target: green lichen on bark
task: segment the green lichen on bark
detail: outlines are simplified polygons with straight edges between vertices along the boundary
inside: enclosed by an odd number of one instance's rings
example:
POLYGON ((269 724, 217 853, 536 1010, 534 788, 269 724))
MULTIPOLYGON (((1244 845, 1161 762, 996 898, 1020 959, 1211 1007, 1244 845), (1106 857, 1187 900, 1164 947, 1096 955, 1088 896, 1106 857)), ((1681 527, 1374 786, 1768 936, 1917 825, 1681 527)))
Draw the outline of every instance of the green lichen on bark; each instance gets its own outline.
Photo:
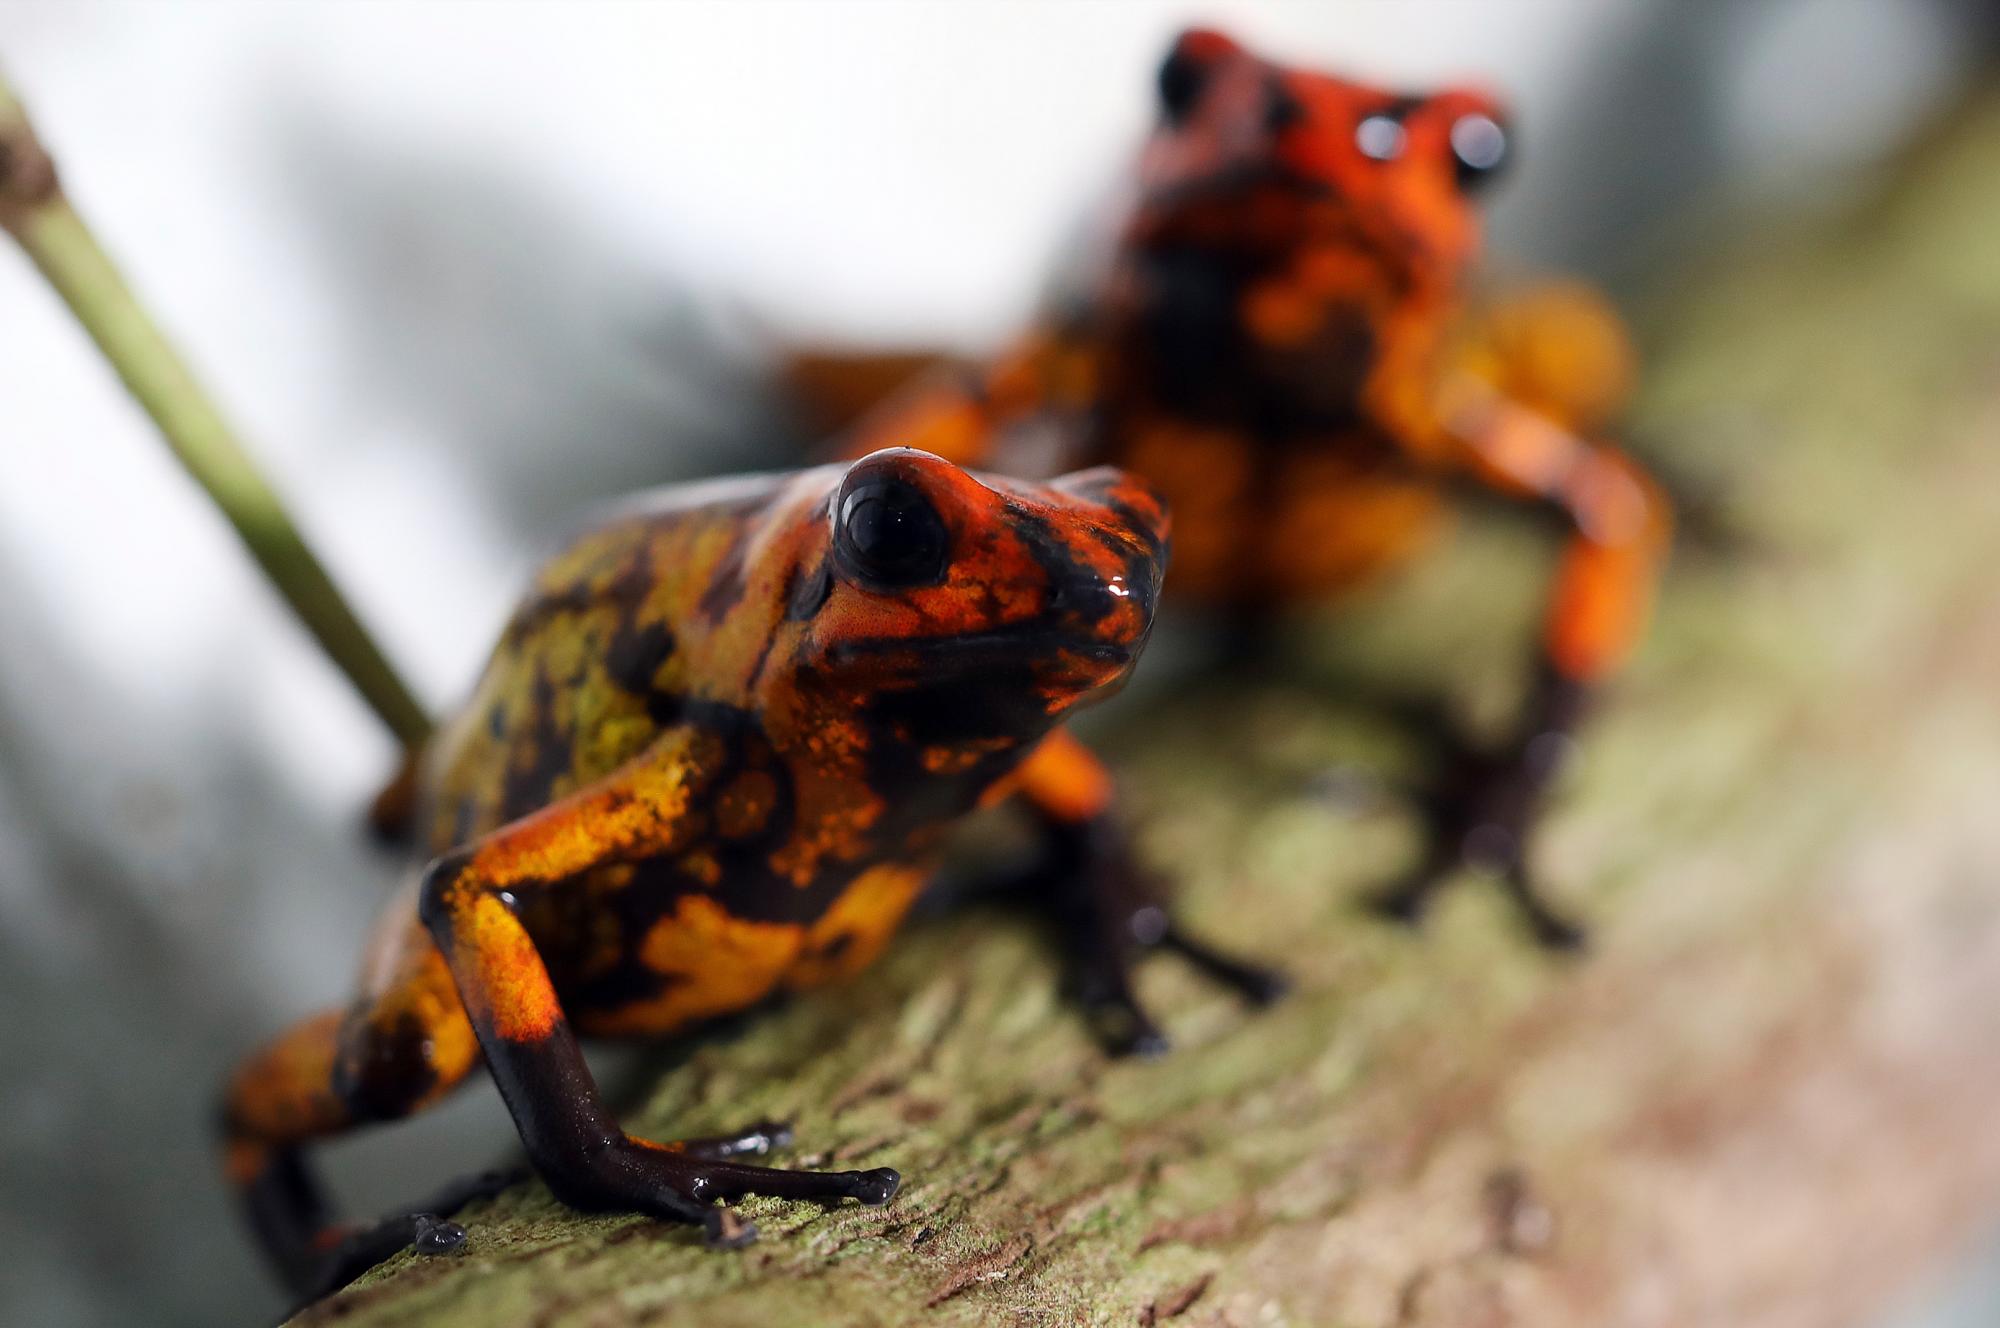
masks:
POLYGON ((574 1215, 532 1183, 466 1213, 470 1250, 454 1260, 401 1256, 299 1321, 364 1325, 889 1324, 1798 1324, 1851 1322, 1933 1265, 2000 1197, 2000 847, 2000 249, 2000 108, 1970 112, 1865 208, 1763 231, 1667 289, 1641 319, 1655 350, 1637 432, 1725 491, 1746 548, 1683 556, 1670 577, 1651 644, 1598 720, 1539 849, 1546 874, 1598 928, 1592 955, 1576 964, 1531 953, 1488 888, 1454 890, 1420 940, 1367 921, 1356 902, 1413 852, 1414 828, 1396 796, 1330 799, 1319 773, 1338 767, 1392 775, 1410 766, 1404 742, 1327 676, 1360 674, 1451 689, 1477 715, 1501 708, 1547 559, 1531 532, 1479 523, 1389 593, 1302 631, 1282 680, 1130 696, 1107 736, 1156 860, 1174 865, 1190 917, 1233 947, 1283 958, 1300 985, 1281 1009, 1252 1013, 1162 958, 1143 977, 1177 1049, 1158 1064, 1106 1062, 1059 999, 1047 950, 1018 920, 976 911, 914 928, 866 978, 759 1018, 666 1073, 628 1125, 661 1139, 778 1115, 797 1125, 796 1165, 896 1165, 906 1188, 880 1211, 745 1201, 764 1239, 739 1255, 705 1251, 695 1233, 636 1218, 574 1215))

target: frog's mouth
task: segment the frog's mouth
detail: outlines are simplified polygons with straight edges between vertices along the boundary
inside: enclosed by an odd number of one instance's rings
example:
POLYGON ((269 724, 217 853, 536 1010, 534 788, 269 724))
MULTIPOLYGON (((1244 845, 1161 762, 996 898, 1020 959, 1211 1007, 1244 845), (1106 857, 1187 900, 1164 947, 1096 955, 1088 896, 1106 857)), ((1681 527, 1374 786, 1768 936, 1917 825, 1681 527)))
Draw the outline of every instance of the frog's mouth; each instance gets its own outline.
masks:
POLYGON ((1094 673, 1129 672, 1144 645, 1144 634, 1130 643, 1110 642, 1069 632, 1056 631, 1043 622, 1028 622, 1019 626, 978 633, 932 637, 872 638, 842 643, 832 653, 837 662, 865 659, 893 660, 901 655, 917 666, 936 664, 954 673, 1026 671, 1039 674, 1066 658, 1094 673))
POLYGON ((1030 622, 1020 626, 958 636, 860 640, 846 644, 837 658, 856 665, 868 660, 873 686, 890 690, 929 690, 947 688, 970 707, 1000 706, 1005 711, 1024 701, 1037 712, 1050 713, 1114 695, 1130 677, 1144 644, 1144 634, 1129 642, 1108 641, 1071 632, 1058 632, 1045 622, 1030 622))

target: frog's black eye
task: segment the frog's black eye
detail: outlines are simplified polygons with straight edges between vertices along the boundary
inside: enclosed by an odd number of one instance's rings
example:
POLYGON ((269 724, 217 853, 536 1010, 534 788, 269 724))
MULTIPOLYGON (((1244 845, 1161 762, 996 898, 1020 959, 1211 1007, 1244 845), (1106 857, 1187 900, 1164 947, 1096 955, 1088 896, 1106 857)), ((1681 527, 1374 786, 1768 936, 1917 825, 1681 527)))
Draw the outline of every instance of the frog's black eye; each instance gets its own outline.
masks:
POLYGON ((1406 140, 1406 132, 1399 116, 1387 113, 1375 113, 1357 122, 1355 133, 1355 145, 1362 155, 1372 160, 1384 162, 1394 160, 1402 154, 1406 140))
POLYGON ((848 488, 840 500, 836 538, 845 559, 864 580, 883 588, 902 588, 939 581, 944 574, 949 542, 942 519, 916 486, 893 475, 866 477, 848 488))
POLYGON ((1484 114, 1473 113, 1459 117, 1452 125, 1449 136, 1453 153, 1456 178, 1461 189, 1469 192, 1482 186, 1495 176, 1505 161, 1508 146, 1506 132, 1498 122, 1484 114))
POLYGON ((1162 63, 1157 77, 1158 89, 1164 116, 1169 124, 1178 125, 1185 121, 1199 100, 1209 74, 1209 62, 1188 49, 1185 44, 1177 44, 1162 63))

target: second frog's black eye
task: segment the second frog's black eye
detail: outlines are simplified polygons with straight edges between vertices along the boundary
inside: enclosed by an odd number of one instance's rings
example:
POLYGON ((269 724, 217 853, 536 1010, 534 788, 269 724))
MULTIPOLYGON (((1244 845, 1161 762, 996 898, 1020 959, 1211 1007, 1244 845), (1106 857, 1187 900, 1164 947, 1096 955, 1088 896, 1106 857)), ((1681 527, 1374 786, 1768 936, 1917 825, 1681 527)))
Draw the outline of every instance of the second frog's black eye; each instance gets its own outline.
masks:
POLYGON ((939 515, 915 485, 891 475, 866 478, 847 490, 840 500, 836 537, 847 560, 864 579, 884 587, 905 587, 934 582, 943 577, 948 551, 948 535, 939 515))
POLYGON ((1460 188, 1469 192, 1489 182, 1500 170, 1506 159, 1508 148, 1506 131, 1497 121, 1487 115, 1474 113, 1462 116, 1454 122, 1449 132, 1456 177, 1460 188))

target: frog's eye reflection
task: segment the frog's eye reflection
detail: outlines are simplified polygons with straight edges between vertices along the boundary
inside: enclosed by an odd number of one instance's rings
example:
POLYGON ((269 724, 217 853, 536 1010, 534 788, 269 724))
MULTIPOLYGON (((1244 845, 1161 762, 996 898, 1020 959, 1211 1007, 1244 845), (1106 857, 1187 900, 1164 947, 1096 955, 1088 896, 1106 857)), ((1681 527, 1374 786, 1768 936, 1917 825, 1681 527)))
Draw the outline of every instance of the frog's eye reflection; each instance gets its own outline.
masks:
POLYGON ((1402 154, 1406 136, 1404 128, 1396 117, 1384 114, 1375 114, 1362 119, 1356 127, 1355 139, 1357 148, 1364 156, 1377 161, 1391 161, 1402 154))
POLYGON ((863 578, 882 587, 907 587, 938 580, 944 571, 948 545, 947 531, 935 510, 915 486, 895 477, 883 476, 862 480, 847 491, 840 502, 837 538, 848 561, 863 578))
POLYGON ((1462 116, 1454 122, 1450 131, 1450 141, 1455 160, 1457 177, 1461 187, 1471 188, 1491 178, 1504 161, 1507 149, 1506 134, 1500 125, 1489 116, 1475 113, 1462 116))

